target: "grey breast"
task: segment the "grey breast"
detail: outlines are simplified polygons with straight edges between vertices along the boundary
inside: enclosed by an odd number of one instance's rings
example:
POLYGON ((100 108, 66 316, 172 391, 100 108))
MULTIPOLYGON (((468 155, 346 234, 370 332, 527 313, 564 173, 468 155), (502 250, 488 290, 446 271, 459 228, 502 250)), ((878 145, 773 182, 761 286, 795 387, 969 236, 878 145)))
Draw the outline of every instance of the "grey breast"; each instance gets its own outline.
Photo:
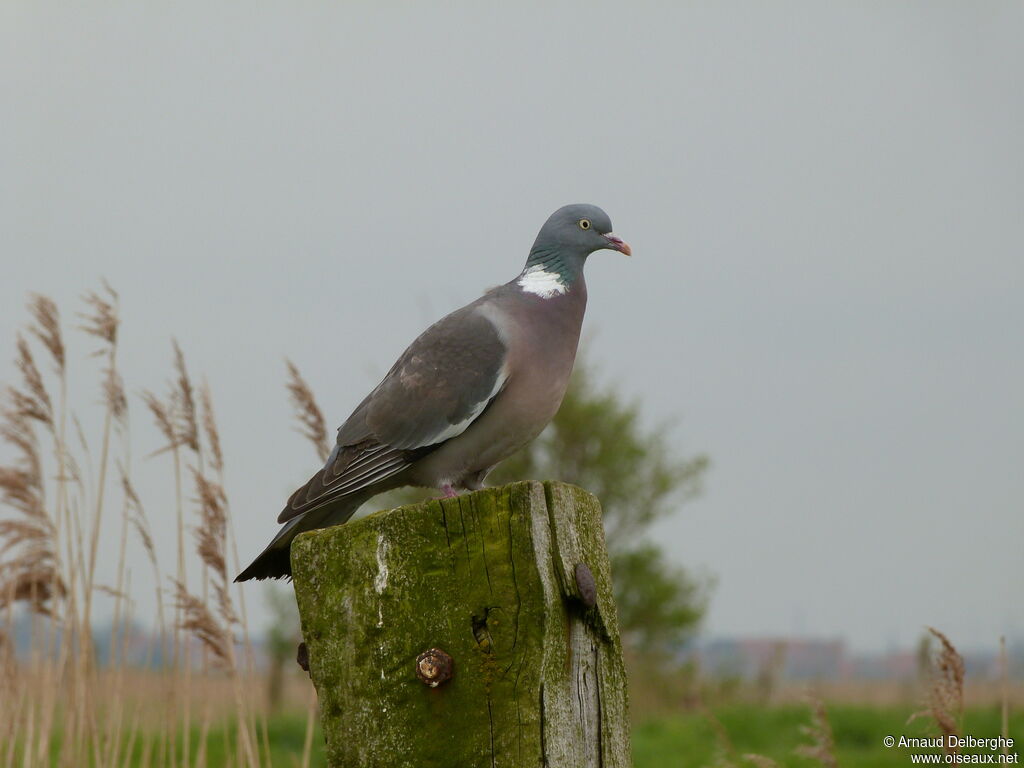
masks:
POLYGON ((585 284, 580 280, 569 293, 546 299, 522 292, 515 284, 502 286, 472 305, 474 313, 492 324, 507 349, 504 381, 501 390, 478 417, 457 439, 449 441, 410 470, 410 483, 435 487, 448 483, 458 487, 476 487, 489 470, 540 434, 556 413, 567 388, 577 349, 586 303, 585 284))

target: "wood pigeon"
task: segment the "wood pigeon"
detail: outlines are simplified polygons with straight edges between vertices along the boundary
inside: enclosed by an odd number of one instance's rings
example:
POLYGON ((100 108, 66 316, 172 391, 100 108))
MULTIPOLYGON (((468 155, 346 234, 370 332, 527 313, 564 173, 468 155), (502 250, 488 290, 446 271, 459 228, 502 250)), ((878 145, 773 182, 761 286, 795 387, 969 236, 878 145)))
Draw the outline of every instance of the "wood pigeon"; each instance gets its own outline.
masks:
POLYGON ((587 297, 583 268, 589 254, 605 248, 631 255, 630 246, 613 234, 609 216, 597 206, 576 203, 556 210, 540 230, 521 274, 430 326, 403 353, 378 386, 359 405, 339 429, 335 447, 321 470, 291 496, 277 520, 284 525, 266 548, 235 581, 290 576, 290 544, 298 533, 346 522, 359 506, 378 493, 406 485, 438 488, 448 498, 458 489, 478 490, 491 469, 539 435, 558 410, 566 390, 576 354, 587 297))

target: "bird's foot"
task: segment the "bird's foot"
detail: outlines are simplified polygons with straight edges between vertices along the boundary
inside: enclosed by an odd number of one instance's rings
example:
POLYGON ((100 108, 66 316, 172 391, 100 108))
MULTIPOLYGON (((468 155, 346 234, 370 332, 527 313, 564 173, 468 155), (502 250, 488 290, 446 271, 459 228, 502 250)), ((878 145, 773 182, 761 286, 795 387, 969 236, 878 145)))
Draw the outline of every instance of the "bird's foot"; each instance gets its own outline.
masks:
POLYGON ((454 498, 458 495, 451 484, 443 484, 440 489, 444 495, 441 498, 449 499, 447 498, 454 498))

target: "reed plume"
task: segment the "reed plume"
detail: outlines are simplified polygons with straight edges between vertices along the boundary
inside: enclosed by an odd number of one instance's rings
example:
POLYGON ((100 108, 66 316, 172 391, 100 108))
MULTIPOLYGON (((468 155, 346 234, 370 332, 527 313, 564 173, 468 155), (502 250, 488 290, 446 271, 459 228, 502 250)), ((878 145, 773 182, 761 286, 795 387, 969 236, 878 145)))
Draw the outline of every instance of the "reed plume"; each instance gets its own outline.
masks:
POLYGON ((17 353, 16 366, 22 377, 24 389, 10 387, 8 391, 12 410, 26 418, 38 422, 48 428, 51 432, 54 430, 53 405, 31 351, 25 338, 19 334, 16 341, 17 353))
MULTIPOLYGON (((180 345, 173 344, 172 379, 162 398, 148 391, 141 395, 162 436, 157 453, 172 451, 178 519, 178 571, 169 586, 157 561, 166 544, 156 539, 128 470, 128 401, 125 384, 116 366, 120 324, 117 293, 106 284, 86 297, 80 328, 96 342, 104 416, 102 441, 87 433, 68 405, 68 371, 76 357, 62 336, 58 306, 50 299, 34 294, 27 305, 32 323, 15 339, 15 382, 0 391, 0 576, 0 766, 85 765, 123 768, 138 754, 146 768, 200 768, 215 759, 206 749, 209 726, 219 709, 205 700, 198 753, 192 749, 190 677, 201 674, 203 696, 222 678, 192 665, 186 633, 216 668, 225 670, 234 705, 223 726, 235 744, 227 748, 225 766, 269 766, 269 744, 264 757, 256 740, 258 709, 249 698, 253 668, 242 594, 232 595, 228 572, 237 566, 237 552, 229 563, 229 544, 234 545, 223 475, 224 458, 207 383, 193 384, 180 345), (133 580, 126 554, 133 547, 144 551, 154 570, 158 634, 146 643, 144 669, 131 671, 133 580), (203 588, 186 576, 183 478, 191 471, 199 521, 191 532, 202 566, 203 588), (91 608, 104 595, 113 603, 112 640, 106 666, 101 665, 93 644, 91 608), (19 606, 48 619, 32 621, 32 650, 26 663, 15 657, 8 629, 19 606), (110 530, 115 521, 121 529, 115 582, 102 579, 110 530), (161 693, 154 697, 137 689, 133 676, 157 679, 161 693), (108 511, 110 483, 119 485, 120 517, 108 511), (235 633, 245 636, 245 659, 238 661, 235 633), (181 613, 173 621, 163 613, 169 606, 181 613), (158 649, 162 667, 148 670, 158 649), (95 469, 89 442, 100 448, 95 469)), ((306 386, 309 413, 319 415, 320 444, 327 442, 322 418, 306 386)), ((309 729, 304 747, 307 765, 312 733, 309 729)))
POLYGON ((128 405, 122 377, 113 366, 106 368, 103 384, 104 400, 114 420, 123 427, 127 416, 128 405))
POLYGON ((170 407, 151 391, 145 389, 141 396, 145 405, 149 410, 159 431, 167 441, 166 445, 151 453, 151 457, 168 451, 172 451, 178 448, 175 426, 170 407))
POLYGON ((52 430, 52 411, 49 398, 27 343, 19 336, 18 343, 18 367, 22 374, 24 389, 8 388, 9 404, 0 416, 0 439, 14 449, 16 459, 12 465, 0 467, 0 503, 15 512, 16 516, 0 520, 0 553, 5 556, 0 565, 0 605, 25 600, 36 613, 53 614, 52 600, 66 596, 67 589, 60 572, 56 526, 46 509, 41 459, 32 422, 40 422, 52 430))
POLYGON ((181 612, 180 627, 193 634, 211 653, 219 665, 229 671, 234 671, 233 638, 231 633, 214 615, 206 603, 191 594, 180 582, 174 581, 176 605, 181 612))
POLYGON ((59 315, 55 302, 47 297, 37 294, 33 294, 28 305, 33 321, 30 327, 30 332, 37 337, 50 353, 55 363, 58 373, 63 373, 65 368, 65 348, 60 330, 59 315))
POLYGON ((227 556, 226 552, 227 532, 226 494, 220 485, 206 478, 198 470, 192 469, 197 488, 200 514, 200 523, 195 529, 197 552, 200 558, 214 576, 213 587, 219 606, 221 618, 227 626, 233 624, 238 620, 234 610, 229 591, 230 582, 227 571, 227 556))
POLYGON ((816 761, 825 768, 838 768, 838 764, 835 754, 835 745, 833 733, 824 703, 818 696, 810 697, 811 713, 811 724, 799 726, 801 733, 808 738, 810 743, 801 745, 794 750, 796 754, 816 761))
MULTIPOLYGON (((95 292, 91 292, 83 297, 83 301, 93 308, 91 314, 79 314, 86 322, 80 328, 89 334, 99 338, 111 346, 116 344, 118 331, 120 323, 118 311, 118 294, 106 281, 102 281, 103 287, 106 294, 106 299, 95 292)), ((105 351, 101 349, 93 354, 100 355, 105 351)))
POLYGON ((224 462, 219 432, 216 423, 212 403, 211 391, 205 379, 200 389, 200 399, 203 417, 203 426, 211 456, 211 468, 218 473, 222 473, 224 466, 224 462))
POLYGON ((932 663, 932 677, 927 698, 927 708, 911 715, 908 719, 908 723, 920 717, 930 717, 933 721, 943 737, 944 750, 947 754, 958 753, 959 749, 948 737, 960 735, 959 721, 963 711, 963 699, 965 668, 963 659, 946 635, 933 627, 927 627, 928 632, 940 642, 940 648, 932 663))
POLYGON ((286 364, 289 378, 287 387, 294 410, 294 415, 300 426, 299 432, 305 436, 314 446, 323 462, 328 458, 331 449, 327 434, 326 422, 309 385, 303 378, 295 364, 286 359, 286 364))
POLYGON ((199 431, 194 391, 187 369, 182 350, 176 341, 172 341, 176 379, 171 386, 168 397, 165 401, 149 390, 142 391, 142 399, 152 415, 158 429, 166 441, 165 445, 153 452, 151 456, 185 447, 200 454, 199 431))
POLYGON ((187 370, 183 353, 177 341, 172 341, 174 353, 174 364, 177 377, 176 386, 172 391, 172 401, 175 407, 173 412, 176 416, 176 432, 178 444, 187 447, 194 452, 198 453, 200 449, 199 442, 199 433, 194 391, 187 370))

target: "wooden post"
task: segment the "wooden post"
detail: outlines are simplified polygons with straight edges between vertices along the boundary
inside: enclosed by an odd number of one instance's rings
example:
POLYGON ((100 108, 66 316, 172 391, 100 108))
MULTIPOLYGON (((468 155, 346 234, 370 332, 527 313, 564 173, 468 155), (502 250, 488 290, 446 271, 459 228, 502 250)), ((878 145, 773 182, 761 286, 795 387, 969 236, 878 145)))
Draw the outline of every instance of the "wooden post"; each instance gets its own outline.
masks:
POLYGON ((291 554, 295 588, 312 678, 318 693, 330 767, 341 768, 475 768, 625 768, 631 764, 624 670, 598 499, 578 488, 560 483, 523 482, 378 513, 343 526, 306 533, 295 540, 291 554))

